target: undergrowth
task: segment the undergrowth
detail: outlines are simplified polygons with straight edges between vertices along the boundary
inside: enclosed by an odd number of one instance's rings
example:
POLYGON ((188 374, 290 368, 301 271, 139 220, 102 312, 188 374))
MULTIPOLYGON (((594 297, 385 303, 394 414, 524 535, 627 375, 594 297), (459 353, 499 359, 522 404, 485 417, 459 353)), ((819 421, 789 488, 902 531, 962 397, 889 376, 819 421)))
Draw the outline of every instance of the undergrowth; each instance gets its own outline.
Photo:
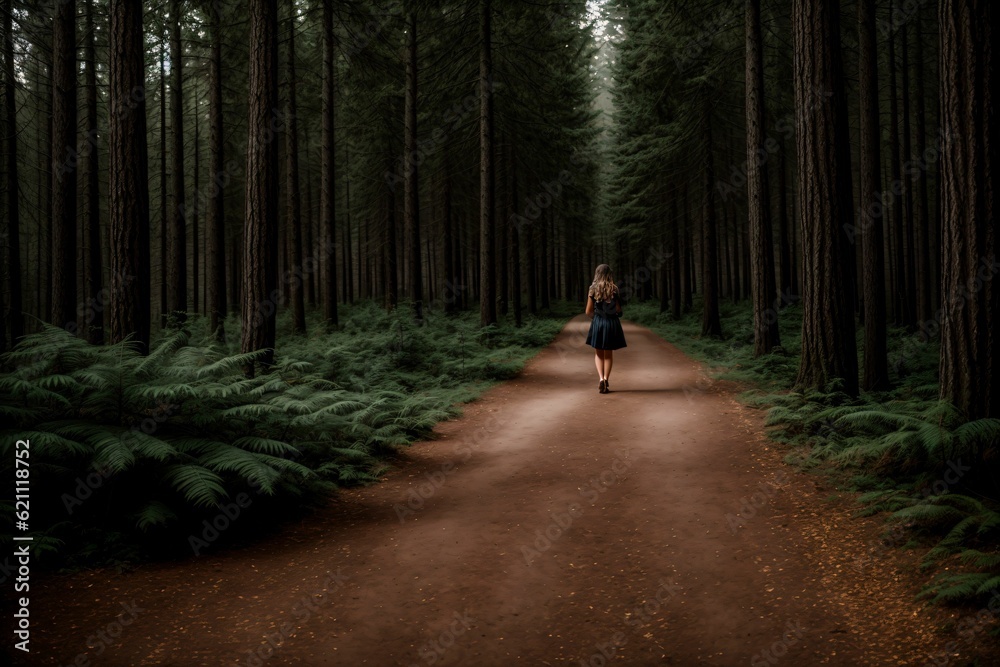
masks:
MULTIPOLYGON (((938 400, 938 342, 900 328, 890 329, 889 356, 892 390, 851 397, 835 385, 822 390, 794 390, 801 344, 801 310, 796 304, 785 307, 778 315, 782 346, 769 355, 753 358, 752 312, 749 304, 721 304, 723 338, 701 337, 700 307, 677 321, 650 303, 631 304, 627 317, 656 331, 691 356, 705 363, 716 378, 739 382, 749 389, 740 397, 751 405, 766 408, 770 437, 794 450, 798 465, 830 474, 859 494, 860 514, 885 516, 891 530, 903 529, 910 539, 904 544, 925 549, 922 565, 932 575, 920 596, 938 602, 980 602, 1000 592, 1000 484, 995 474, 1000 464, 1000 419, 963 420, 952 406, 938 400)), ((859 329, 858 349, 863 350, 859 329)))
MULTIPOLYGON (((256 356, 239 354, 238 320, 226 321, 227 343, 211 338, 204 318, 192 316, 181 330, 165 330, 152 342, 150 355, 141 356, 130 342, 97 347, 52 326, 30 335, 4 357, 0 385, 2 475, 13 478, 16 440, 30 440, 30 526, 36 555, 54 565, 133 561, 159 555, 191 554, 191 535, 205 541, 206 525, 243 498, 242 518, 226 521, 225 541, 254 538, 264 526, 279 526, 282 519, 324 502, 337 487, 376 481, 398 449, 428 435, 435 424, 458 413, 460 404, 474 399, 492 383, 513 377, 539 348, 549 343, 565 322, 567 310, 548 317, 527 317, 521 329, 507 322, 482 330, 474 312, 448 316, 429 312, 422 326, 415 325, 405 304, 390 314, 370 302, 343 309, 340 329, 328 334, 315 314, 309 321, 309 335, 291 335, 287 319, 281 318, 273 369, 248 380, 242 368, 256 356)), ((13 525, 15 508, 10 495, 0 506, 13 525)))

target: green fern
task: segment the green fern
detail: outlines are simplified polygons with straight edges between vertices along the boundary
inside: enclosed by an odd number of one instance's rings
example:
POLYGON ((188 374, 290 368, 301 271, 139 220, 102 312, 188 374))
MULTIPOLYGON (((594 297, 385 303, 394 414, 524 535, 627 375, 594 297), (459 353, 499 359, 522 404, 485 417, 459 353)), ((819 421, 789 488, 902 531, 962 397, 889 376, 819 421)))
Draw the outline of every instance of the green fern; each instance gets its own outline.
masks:
POLYGON ((183 496, 190 503, 196 507, 211 507, 218 504, 227 494, 220 476, 203 466, 194 464, 176 464, 165 468, 163 476, 164 480, 183 496))

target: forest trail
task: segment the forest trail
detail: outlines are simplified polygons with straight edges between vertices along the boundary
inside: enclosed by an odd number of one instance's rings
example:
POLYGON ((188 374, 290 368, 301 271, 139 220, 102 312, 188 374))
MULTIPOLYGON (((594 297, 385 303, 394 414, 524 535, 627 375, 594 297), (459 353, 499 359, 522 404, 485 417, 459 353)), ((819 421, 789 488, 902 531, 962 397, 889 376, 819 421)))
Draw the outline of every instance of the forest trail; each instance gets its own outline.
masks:
POLYGON ((736 403, 728 389, 707 379, 700 366, 648 330, 625 322, 628 348, 616 354, 610 395, 599 395, 591 350, 583 344, 588 320, 579 316, 513 380, 493 388, 466 409, 464 417, 439 425, 437 439, 412 447, 402 464, 377 486, 343 491, 331 506, 247 548, 205 554, 181 563, 149 564, 122 576, 103 571, 53 577, 32 598, 34 664, 68 664, 87 647, 87 637, 110 627, 125 604, 133 607, 128 625, 87 652, 93 665, 598 665, 798 665, 921 664, 954 637, 924 632, 937 612, 912 601, 914 590, 897 564, 898 551, 863 556, 863 539, 877 535, 873 522, 851 521, 848 503, 826 500, 817 479, 785 467, 760 433, 761 415, 736 403), (732 524, 744 498, 742 526, 732 524))

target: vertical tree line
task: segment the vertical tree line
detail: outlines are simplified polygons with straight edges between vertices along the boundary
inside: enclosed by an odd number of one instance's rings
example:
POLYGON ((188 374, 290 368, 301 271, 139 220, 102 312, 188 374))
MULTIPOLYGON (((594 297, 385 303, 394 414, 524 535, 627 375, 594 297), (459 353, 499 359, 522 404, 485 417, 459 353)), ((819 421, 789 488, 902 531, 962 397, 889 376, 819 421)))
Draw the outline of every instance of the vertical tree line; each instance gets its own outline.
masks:
POLYGON ((777 327, 789 305, 802 316, 798 387, 850 393, 885 391, 906 374, 915 346, 940 345, 940 395, 970 418, 998 415, 992 384, 992 333, 998 325, 994 284, 995 220, 991 213, 995 154, 989 138, 994 121, 991 41, 995 11, 985 2, 924 4, 860 0, 851 6, 834 0, 711 2, 684 8, 643 0, 610 3, 606 13, 614 35, 612 168, 608 182, 608 221, 598 230, 616 246, 616 260, 635 296, 658 295, 661 310, 678 319, 700 299, 704 335, 720 335, 716 305, 751 298, 754 354, 785 353, 777 327), (720 131, 715 122, 721 108, 743 108, 746 117, 720 131), (907 337, 903 350, 890 351, 890 335, 907 337), (840 29, 846 12, 851 12, 856 31, 840 29), (742 137, 746 142, 746 160, 731 148, 742 137), (686 215, 701 204, 700 220, 686 215), (667 262, 650 257, 650 246, 667 262))

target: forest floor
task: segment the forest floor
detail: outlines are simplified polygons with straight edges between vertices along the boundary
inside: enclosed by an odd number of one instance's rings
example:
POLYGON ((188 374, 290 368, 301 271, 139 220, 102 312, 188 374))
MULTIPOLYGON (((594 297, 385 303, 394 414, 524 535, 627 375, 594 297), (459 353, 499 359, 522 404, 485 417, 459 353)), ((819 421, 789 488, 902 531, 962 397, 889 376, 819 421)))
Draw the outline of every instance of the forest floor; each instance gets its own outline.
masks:
POLYGON ((115 665, 591 665, 897 665, 990 664, 990 658, 972 664, 986 633, 965 629, 971 611, 927 606, 913 599, 922 581, 916 573, 916 553, 871 547, 883 528, 879 519, 855 519, 853 497, 836 491, 819 476, 797 472, 763 433, 763 413, 737 403, 734 386, 709 380, 699 365, 646 329, 625 322, 628 347, 616 354, 610 394, 600 396, 590 348, 583 345, 588 319, 579 316, 513 380, 499 385, 465 408, 463 416, 437 426, 435 439, 410 447, 380 485, 340 491, 331 505, 245 548, 215 551, 178 563, 150 563, 123 574, 105 570, 51 576, 32 585, 32 664, 72 664, 115 665))

